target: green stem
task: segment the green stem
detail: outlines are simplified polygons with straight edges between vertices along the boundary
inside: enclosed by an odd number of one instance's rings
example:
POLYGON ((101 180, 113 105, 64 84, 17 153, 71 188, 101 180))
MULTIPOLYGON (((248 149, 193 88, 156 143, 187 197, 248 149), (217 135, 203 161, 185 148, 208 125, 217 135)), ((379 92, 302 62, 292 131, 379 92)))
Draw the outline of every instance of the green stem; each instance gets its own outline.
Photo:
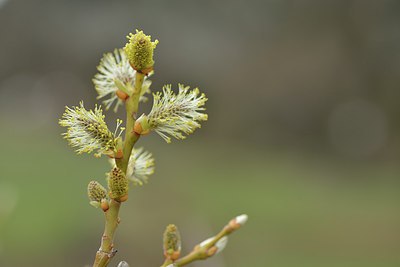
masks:
MULTIPOLYGON (((129 160, 133 147, 138 140, 140 136, 133 131, 139 104, 140 92, 141 92, 144 78, 144 74, 136 72, 133 94, 125 102, 127 116, 126 123, 125 137, 123 149, 123 157, 120 159, 116 159, 116 165, 126 174, 127 169, 129 162, 129 160)), ((119 216, 118 218, 121 203, 115 200, 111 200, 109 208, 105 213, 105 229, 101 241, 101 245, 99 250, 96 255, 93 267, 106 267, 116 252, 113 248, 114 246, 113 242, 116 229, 119 223, 119 216)))
POLYGON ((140 96, 144 79, 144 75, 136 71, 135 82, 132 96, 127 99, 125 104, 126 106, 126 124, 125 137, 125 141, 123 149, 123 159, 117 159, 116 162, 117 166, 124 172, 126 172, 133 146, 136 143, 140 136, 133 131, 134 126, 138 109, 140 96))
POLYGON ((105 216, 106 220, 104 233, 101 240, 101 246, 99 250, 96 254, 95 261, 93 265, 94 267, 107 266, 114 253, 113 246, 113 237, 119 222, 118 215, 121 203, 113 200, 111 200, 109 210, 105 212, 105 216))
POLYGON ((201 252, 199 251, 193 251, 187 255, 186 256, 181 258, 177 261, 175 263, 176 266, 183 266, 188 264, 194 261, 201 259, 201 252))

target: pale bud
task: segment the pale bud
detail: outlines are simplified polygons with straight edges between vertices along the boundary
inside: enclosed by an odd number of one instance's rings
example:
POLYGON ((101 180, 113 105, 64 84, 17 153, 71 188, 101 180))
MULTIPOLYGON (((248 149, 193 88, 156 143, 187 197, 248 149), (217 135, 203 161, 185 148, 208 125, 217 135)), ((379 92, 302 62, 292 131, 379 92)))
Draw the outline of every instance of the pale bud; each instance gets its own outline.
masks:
POLYGON ((217 249, 216 254, 220 253, 226 246, 228 242, 228 238, 229 237, 226 236, 222 237, 220 240, 219 239, 215 245, 216 248, 217 246, 217 249))
POLYGON ((248 218, 248 215, 244 214, 243 214, 241 215, 240 215, 235 218, 236 222, 237 223, 241 225, 243 225, 247 222, 248 218))
POLYGON ((206 247, 210 242, 211 244, 211 242, 214 238, 215 237, 211 237, 201 242, 199 245, 201 248, 206 247))
MULTIPOLYGON (((220 253, 226 246, 228 241, 228 237, 226 236, 224 236, 215 243, 215 245, 210 248, 209 247, 210 252, 211 252, 209 256, 220 253), (216 251, 215 249, 216 247, 216 251)), ((210 237, 212 238, 209 238, 200 243, 200 245, 199 245, 201 248, 206 247, 210 244, 215 237, 210 237)))
POLYGON ((127 262, 123 261, 121 261, 118 265, 117 267, 129 267, 129 264, 127 262))
POLYGON ((231 220, 228 225, 229 225, 230 231, 233 231, 239 228, 247 222, 248 218, 249 217, 245 214, 241 214, 243 215, 240 215, 231 220))

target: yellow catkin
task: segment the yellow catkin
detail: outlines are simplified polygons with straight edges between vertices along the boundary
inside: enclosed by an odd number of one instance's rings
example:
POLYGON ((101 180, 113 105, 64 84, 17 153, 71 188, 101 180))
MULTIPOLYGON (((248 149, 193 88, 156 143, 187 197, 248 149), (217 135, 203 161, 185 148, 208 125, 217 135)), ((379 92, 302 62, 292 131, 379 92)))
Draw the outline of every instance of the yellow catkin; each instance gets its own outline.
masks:
POLYGON ((181 241, 180 234, 176 226, 172 224, 171 224, 166 227, 163 237, 163 242, 164 256, 169 259, 174 260, 178 259, 180 255, 181 247, 181 241))
POLYGON ((141 31, 136 30, 135 34, 131 33, 127 36, 128 42, 125 46, 124 50, 128 58, 130 65, 137 71, 144 74, 148 74, 152 71, 154 63, 153 56, 154 50, 158 43, 158 39, 153 42, 151 40, 151 36, 145 34, 141 31))
POLYGON ((111 198, 117 201, 122 202, 126 200, 127 199, 128 191, 128 180, 125 175, 119 168, 115 167, 114 167, 108 175, 108 183, 109 191, 110 198, 111 198))
POLYGON ((107 192, 105 188, 99 183, 96 181, 93 181, 89 182, 87 190, 88 192, 88 196, 90 200, 91 201, 95 201, 100 203, 102 199, 106 198, 107 194, 107 192))

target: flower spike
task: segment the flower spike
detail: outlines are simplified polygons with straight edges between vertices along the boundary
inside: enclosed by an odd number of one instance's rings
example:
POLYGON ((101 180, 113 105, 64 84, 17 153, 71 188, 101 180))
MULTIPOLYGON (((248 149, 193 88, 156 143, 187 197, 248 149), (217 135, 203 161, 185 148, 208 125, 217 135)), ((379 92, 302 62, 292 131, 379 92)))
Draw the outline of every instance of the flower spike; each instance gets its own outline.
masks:
POLYGON ((72 147, 77 147, 76 151, 78 154, 85 153, 90 153, 95 150, 97 150, 96 157, 100 157, 103 154, 109 154, 115 152, 116 148, 116 141, 119 136, 117 136, 109 130, 105 122, 101 107, 96 105, 94 110, 86 110, 82 102, 80 102, 80 106, 71 108, 67 107, 62 117, 59 122, 60 126, 67 127, 67 132, 63 134, 65 139, 67 139, 72 147))
POLYGON ((184 134, 188 135, 194 132, 195 128, 201 128, 200 121, 207 121, 208 115, 200 112, 205 110, 204 106, 207 99, 204 93, 200 93, 198 88, 189 91, 190 87, 179 84, 179 91, 177 95, 171 90, 171 85, 164 86, 162 92, 153 93, 154 100, 152 109, 148 116, 148 122, 150 129, 155 131, 168 143, 172 142, 170 136, 174 137, 177 139, 184 139, 187 137, 184 134))
POLYGON ((154 173, 154 165, 155 165, 153 156, 150 152, 146 151, 145 152, 143 148, 133 149, 131 155, 127 172, 127 178, 134 182, 135 185, 142 185, 148 181, 148 177, 154 173))
MULTIPOLYGON (((149 176, 153 174, 155 169, 154 165, 156 164, 151 152, 146 151, 142 148, 136 148, 138 149, 133 148, 130 158, 126 176, 128 180, 132 181, 135 186, 138 185, 140 186, 147 183, 149 176)), ((112 167, 116 167, 115 160, 111 159, 109 161, 112 167)))
POLYGON ((123 172, 119 168, 115 167, 108 173, 107 172, 108 178, 107 176, 110 198, 111 198, 119 202, 123 202, 127 200, 128 198, 128 180, 123 172))
MULTIPOLYGON (((98 95, 97 99, 108 97, 109 98, 103 101, 103 102, 107 111, 116 101, 114 112, 117 112, 118 108, 132 93, 134 85, 136 72, 130 65, 126 54, 123 49, 115 49, 113 53, 105 53, 97 68, 98 72, 92 80, 98 95)), ((150 92, 151 81, 146 78, 145 76, 142 88, 140 99, 143 102, 147 102, 147 97, 143 95, 150 92)))
POLYGON ((133 69, 141 73, 146 74, 150 73, 153 69, 154 62, 153 57, 154 50, 158 43, 158 39, 153 42, 151 40, 151 36, 143 34, 143 31, 136 30, 135 34, 131 33, 127 36, 128 42, 125 46, 124 49, 127 55, 129 62, 133 69))
POLYGON ((90 202, 90 204, 96 207, 100 207, 102 200, 106 198, 107 196, 107 192, 106 190, 101 184, 96 181, 91 181, 88 185, 87 191, 90 202))

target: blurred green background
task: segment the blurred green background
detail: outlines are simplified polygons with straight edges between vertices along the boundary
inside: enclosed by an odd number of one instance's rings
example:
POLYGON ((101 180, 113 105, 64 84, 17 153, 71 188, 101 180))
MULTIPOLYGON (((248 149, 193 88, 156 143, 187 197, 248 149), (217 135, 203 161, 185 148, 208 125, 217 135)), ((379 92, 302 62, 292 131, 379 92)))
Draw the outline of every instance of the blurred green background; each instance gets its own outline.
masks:
MULTIPOLYGON (((245 212, 251 217, 246 227, 231 236, 227 249, 212 259, 191 266, 225 267, 254 266, 299 267, 400 266, 400 122, 399 88, 400 66, 400 2, 383 0, 357 1, 280 0, 162 1, 48 0, 0 0, 0 267, 42 266, 83 266, 91 264, 103 229, 103 215, 88 204, 85 185, 93 178, 102 181, 108 166, 107 160, 85 155, 77 157, 60 136, 63 130, 57 125, 65 105, 76 105, 82 98, 88 107, 94 105, 96 95, 91 82, 102 54, 124 45, 125 35, 137 28, 160 40, 156 53, 156 64, 152 90, 160 90, 163 84, 179 82, 200 87, 207 95, 209 120, 187 140, 167 144, 155 133, 142 139, 137 143, 152 152, 156 159, 156 172, 146 186, 133 189, 121 213, 122 220, 116 238, 117 254, 112 266, 125 259, 133 266, 159 266, 162 262, 161 238, 165 225, 177 223, 183 237, 183 250, 188 253, 194 245, 215 233, 231 218, 245 212)), ((106 117, 111 125, 123 113, 106 117)), ((150 102, 142 110, 150 110, 150 102)))

